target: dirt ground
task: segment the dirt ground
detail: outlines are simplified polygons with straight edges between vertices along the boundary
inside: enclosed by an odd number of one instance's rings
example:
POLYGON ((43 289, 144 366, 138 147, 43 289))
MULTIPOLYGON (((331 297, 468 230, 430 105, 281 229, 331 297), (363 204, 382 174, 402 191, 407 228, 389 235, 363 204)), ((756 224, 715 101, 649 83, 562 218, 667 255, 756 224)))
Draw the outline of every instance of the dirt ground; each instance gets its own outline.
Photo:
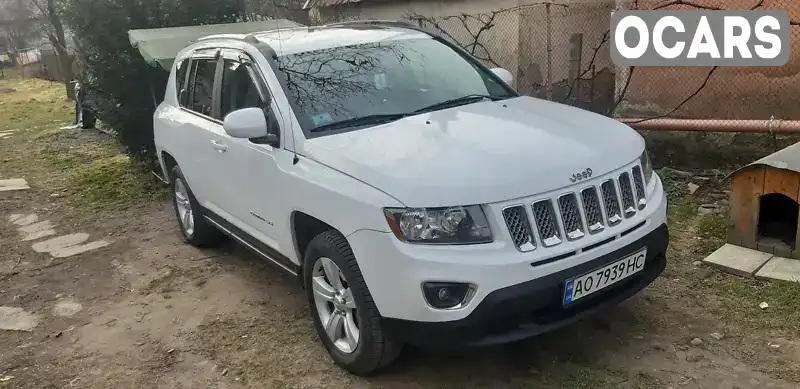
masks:
POLYGON ((671 239, 668 270, 653 286, 610 311, 547 335, 511 345, 440 353, 406 348, 397 364, 378 376, 367 378, 351 376, 331 363, 313 330, 305 298, 297 280, 264 263, 233 243, 216 250, 200 250, 183 244, 165 190, 157 187, 152 177, 120 154, 113 140, 93 130, 58 129, 70 116, 70 104, 46 83, 5 81, 17 91, 0 96, 0 130, 15 130, 12 136, 0 140, 0 178, 26 177, 32 189, 0 193, 0 306, 19 307, 37 316, 40 323, 30 331, 0 331, 0 388, 567 388, 798 388, 800 380, 800 286, 734 277, 695 263, 723 243, 725 224, 723 215, 699 216, 697 205, 712 200, 724 214, 724 182, 661 171, 671 195, 670 220, 671 239), (110 246, 63 259, 35 252, 8 220, 10 215, 36 213, 40 220, 50 220, 59 234, 82 232, 111 242, 110 246), (687 180, 702 185, 695 198, 683 194, 687 180), (767 310, 757 307, 762 300, 771 304, 767 310))

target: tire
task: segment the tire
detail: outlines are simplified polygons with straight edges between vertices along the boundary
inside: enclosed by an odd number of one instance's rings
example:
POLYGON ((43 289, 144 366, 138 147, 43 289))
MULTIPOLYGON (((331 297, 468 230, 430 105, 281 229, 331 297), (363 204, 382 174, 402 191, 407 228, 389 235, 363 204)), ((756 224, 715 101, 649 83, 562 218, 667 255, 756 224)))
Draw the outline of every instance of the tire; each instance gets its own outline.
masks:
POLYGON ((210 247, 217 246, 224 238, 224 234, 208 222, 203 216, 201 207, 194 196, 185 179, 179 167, 175 166, 171 171, 170 178, 173 205, 180 230, 186 242, 194 246, 201 247, 210 247), (188 220, 185 214, 189 213, 188 220))
POLYGON ((304 259, 303 278, 310 309, 319 338, 335 363, 355 375, 369 375, 390 364, 398 357, 403 345, 396 341, 383 329, 381 317, 364 280, 350 246, 341 234, 333 230, 328 230, 315 237, 308 245, 304 259), (316 291, 324 287, 317 281, 327 282, 327 286, 337 289, 329 280, 328 271, 325 267, 326 259, 335 264, 344 279, 341 283, 345 292, 338 295, 344 299, 325 303, 328 310, 336 311, 337 306, 352 304, 351 308, 344 307, 345 313, 339 313, 342 320, 341 330, 334 332, 341 333, 342 339, 335 340, 329 335, 323 322, 323 312, 319 305, 324 300, 329 300, 321 295, 315 297, 316 291), (359 335, 354 348, 349 346, 354 343, 348 341, 347 330, 351 318, 357 327, 359 335))

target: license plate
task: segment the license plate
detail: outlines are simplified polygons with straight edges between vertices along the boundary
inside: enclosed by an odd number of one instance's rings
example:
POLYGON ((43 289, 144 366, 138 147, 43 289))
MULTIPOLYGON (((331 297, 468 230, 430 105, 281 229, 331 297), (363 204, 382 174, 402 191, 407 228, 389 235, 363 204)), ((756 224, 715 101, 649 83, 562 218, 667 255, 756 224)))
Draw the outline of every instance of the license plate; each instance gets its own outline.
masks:
POLYGON ((581 276, 566 281, 563 304, 566 305, 599 291, 624 279, 643 270, 645 265, 646 253, 646 248, 638 252, 581 276))

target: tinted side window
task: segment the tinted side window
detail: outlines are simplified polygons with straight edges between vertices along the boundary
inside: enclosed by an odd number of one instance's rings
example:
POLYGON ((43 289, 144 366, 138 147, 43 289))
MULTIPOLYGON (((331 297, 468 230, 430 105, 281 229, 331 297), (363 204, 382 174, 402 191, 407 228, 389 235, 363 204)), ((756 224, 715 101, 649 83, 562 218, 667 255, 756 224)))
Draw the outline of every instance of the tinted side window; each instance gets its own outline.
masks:
POLYGON ((226 59, 224 62, 224 66, 222 78, 221 103, 220 112, 223 119, 229 113, 233 111, 245 108, 258 107, 263 107, 263 103, 254 80, 251 75, 247 65, 234 60, 226 59))
POLYGON ((192 86, 192 95, 189 100, 189 104, 188 108, 194 111, 208 116, 212 116, 213 90, 216 67, 217 63, 217 59, 196 59, 192 61, 192 78, 190 82, 192 86))
POLYGON ((189 63, 189 59, 183 59, 177 63, 176 67, 175 84, 175 89, 180 106, 185 106, 186 95, 186 75, 188 68, 189 63))

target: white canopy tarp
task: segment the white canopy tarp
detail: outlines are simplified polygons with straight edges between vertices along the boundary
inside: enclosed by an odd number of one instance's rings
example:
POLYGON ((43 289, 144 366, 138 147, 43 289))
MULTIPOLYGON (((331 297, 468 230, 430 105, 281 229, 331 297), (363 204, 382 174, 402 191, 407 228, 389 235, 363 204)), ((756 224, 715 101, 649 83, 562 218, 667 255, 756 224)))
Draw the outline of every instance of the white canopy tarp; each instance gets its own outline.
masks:
POLYGON ((283 28, 294 28, 302 25, 284 19, 276 19, 272 20, 221 24, 163 28, 130 30, 128 34, 131 45, 138 49, 145 61, 152 66, 159 66, 166 70, 170 69, 177 54, 185 47, 191 43, 205 36, 221 34, 246 34, 283 28))

